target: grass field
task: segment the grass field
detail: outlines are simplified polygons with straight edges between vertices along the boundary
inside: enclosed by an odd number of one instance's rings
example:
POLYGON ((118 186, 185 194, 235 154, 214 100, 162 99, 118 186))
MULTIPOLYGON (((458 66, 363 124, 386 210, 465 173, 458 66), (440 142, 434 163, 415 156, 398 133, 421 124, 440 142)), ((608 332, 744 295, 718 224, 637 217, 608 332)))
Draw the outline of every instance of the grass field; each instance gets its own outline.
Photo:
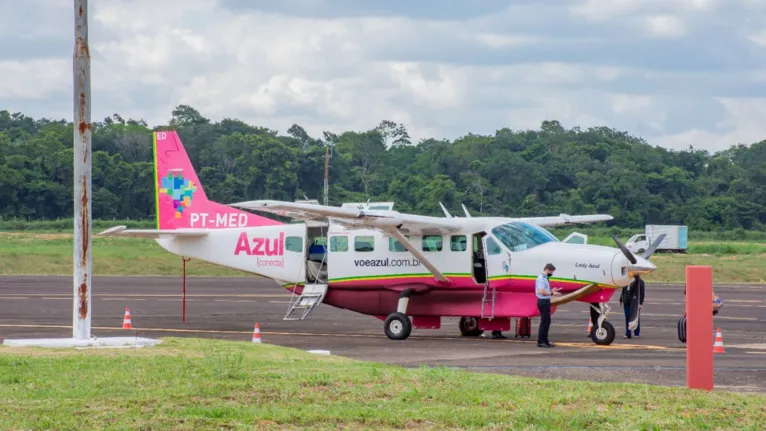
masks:
MULTIPOLYGON (((705 247, 711 253, 679 255, 653 255, 652 260, 658 267, 658 271, 644 278, 648 282, 683 282, 685 275, 685 266, 690 265, 711 265, 714 269, 714 281, 734 283, 766 283, 766 274, 762 269, 766 254, 766 247, 756 243, 699 243, 692 246, 700 248, 705 247), (734 254, 739 249, 742 253, 734 254)), ((0 232, 0 275, 71 275, 73 247, 71 233, 0 232)), ((93 236, 93 275, 182 275, 182 262, 180 257, 167 252, 152 240, 132 238, 108 238, 93 236)), ((197 261, 192 261, 187 264, 187 276, 207 275, 212 276, 253 276, 244 272, 227 269, 197 261)))
POLYGON ((296 427, 331 429, 437 429, 454 428, 527 429, 635 429, 758 430, 766 428, 766 397, 761 395, 690 391, 682 388, 534 379, 512 376, 483 374, 440 368, 406 369, 388 365, 360 362, 332 356, 321 356, 265 344, 211 340, 169 338, 160 346, 140 349, 100 350, 52 350, 0 347, 0 398, 3 402, 0 429, 262 429, 292 429, 296 427))

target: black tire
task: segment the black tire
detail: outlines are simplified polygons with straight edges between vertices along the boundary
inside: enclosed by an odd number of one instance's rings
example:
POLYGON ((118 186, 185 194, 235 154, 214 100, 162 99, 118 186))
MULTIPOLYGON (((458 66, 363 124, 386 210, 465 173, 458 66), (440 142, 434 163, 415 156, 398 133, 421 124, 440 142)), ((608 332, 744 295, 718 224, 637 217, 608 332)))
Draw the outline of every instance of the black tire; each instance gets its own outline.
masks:
POLYGON ((596 327, 595 323, 591 333, 591 338, 596 344, 601 345, 610 345, 614 341, 616 334, 615 330, 612 324, 607 321, 604 321, 600 330, 596 327))
POLYGON ((462 336, 471 337, 477 337, 483 334, 483 330, 479 329, 478 324, 478 319, 474 317, 461 317, 459 323, 459 328, 462 336))
POLYGON ((388 338, 394 340, 405 340, 411 334, 412 328, 411 322, 408 316, 398 312, 394 312, 387 317, 384 324, 384 331, 388 338))
POLYGON ((641 255, 646 251, 642 248, 641 248, 639 249, 638 249, 636 254, 641 255))

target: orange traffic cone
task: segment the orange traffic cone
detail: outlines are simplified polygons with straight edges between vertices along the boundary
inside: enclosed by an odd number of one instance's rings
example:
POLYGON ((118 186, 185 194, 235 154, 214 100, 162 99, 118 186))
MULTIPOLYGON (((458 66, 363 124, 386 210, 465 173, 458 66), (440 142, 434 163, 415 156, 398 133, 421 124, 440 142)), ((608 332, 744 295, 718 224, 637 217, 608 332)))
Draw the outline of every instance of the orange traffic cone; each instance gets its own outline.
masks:
POLYGON ((132 329, 132 324, 131 319, 130 312, 128 307, 126 307, 122 329, 132 329))
POLYGON ((587 332, 587 336, 590 337, 592 331, 593 325, 592 321, 590 319, 589 322, 587 332))
POLYGON ((261 343, 261 339, 260 334, 259 325, 260 324, 256 323, 255 324, 252 341, 254 343, 261 343))
POLYGON ((713 352, 716 353, 725 353, 722 337, 721 331, 719 327, 717 330, 714 347, 713 352))

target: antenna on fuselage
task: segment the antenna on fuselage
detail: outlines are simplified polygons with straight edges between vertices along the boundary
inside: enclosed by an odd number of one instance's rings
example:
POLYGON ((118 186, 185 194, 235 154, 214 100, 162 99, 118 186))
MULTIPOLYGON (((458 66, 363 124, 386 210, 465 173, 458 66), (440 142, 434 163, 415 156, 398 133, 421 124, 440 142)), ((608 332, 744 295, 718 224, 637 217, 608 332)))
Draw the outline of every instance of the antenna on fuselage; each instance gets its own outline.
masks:
POLYGON ((465 205, 461 203, 461 205, 467 218, 471 218, 471 216, 467 209, 465 205))
POLYGON ((444 206, 440 201, 439 204, 444 213, 447 218, 451 218, 453 217, 444 206))

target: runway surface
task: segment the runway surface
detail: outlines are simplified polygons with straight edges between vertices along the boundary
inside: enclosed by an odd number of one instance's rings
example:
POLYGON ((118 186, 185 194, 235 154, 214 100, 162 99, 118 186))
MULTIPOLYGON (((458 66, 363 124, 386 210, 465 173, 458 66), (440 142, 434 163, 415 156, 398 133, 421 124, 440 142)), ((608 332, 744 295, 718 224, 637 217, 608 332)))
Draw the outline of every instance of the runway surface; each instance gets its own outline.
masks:
MULTIPOLYGON (((647 295, 642 315, 640 339, 624 340, 625 318, 616 294, 610 303, 612 310, 609 319, 618 331, 617 340, 609 347, 596 346, 586 335, 589 312, 586 304, 576 303, 565 305, 553 315, 550 340, 558 345, 552 349, 536 348, 537 319, 533 319, 532 339, 513 339, 513 329, 508 340, 460 337, 456 318, 443 318, 440 330, 415 330, 406 341, 390 341, 383 333, 383 322, 373 317, 321 305, 304 321, 282 321, 292 295, 270 281, 256 278, 191 277, 187 279, 186 323, 181 322, 181 277, 93 277, 93 336, 133 335, 153 337, 174 336, 212 337, 234 340, 251 341, 254 323, 259 322, 263 341, 288 347, 329 350, 334 355, 406 366, 441 365, 485 372, 505 373, 539 377, 634 382, 685 387, 686 371, 685 345, 677 340, 676 324, 684 309, 683 286, 647 283, 647 295), (125 307, 131 308, 133 331, 121 330, 125 307)), ((716 285, 714 289, 726 302, 713 327, 721 327, 726 353, 715 355, 716 389, 766 392, 766 286, 740 285, 716 285)), ((0 338, 71 337, 72 313, 72 277, 0 277, 0 338)))

